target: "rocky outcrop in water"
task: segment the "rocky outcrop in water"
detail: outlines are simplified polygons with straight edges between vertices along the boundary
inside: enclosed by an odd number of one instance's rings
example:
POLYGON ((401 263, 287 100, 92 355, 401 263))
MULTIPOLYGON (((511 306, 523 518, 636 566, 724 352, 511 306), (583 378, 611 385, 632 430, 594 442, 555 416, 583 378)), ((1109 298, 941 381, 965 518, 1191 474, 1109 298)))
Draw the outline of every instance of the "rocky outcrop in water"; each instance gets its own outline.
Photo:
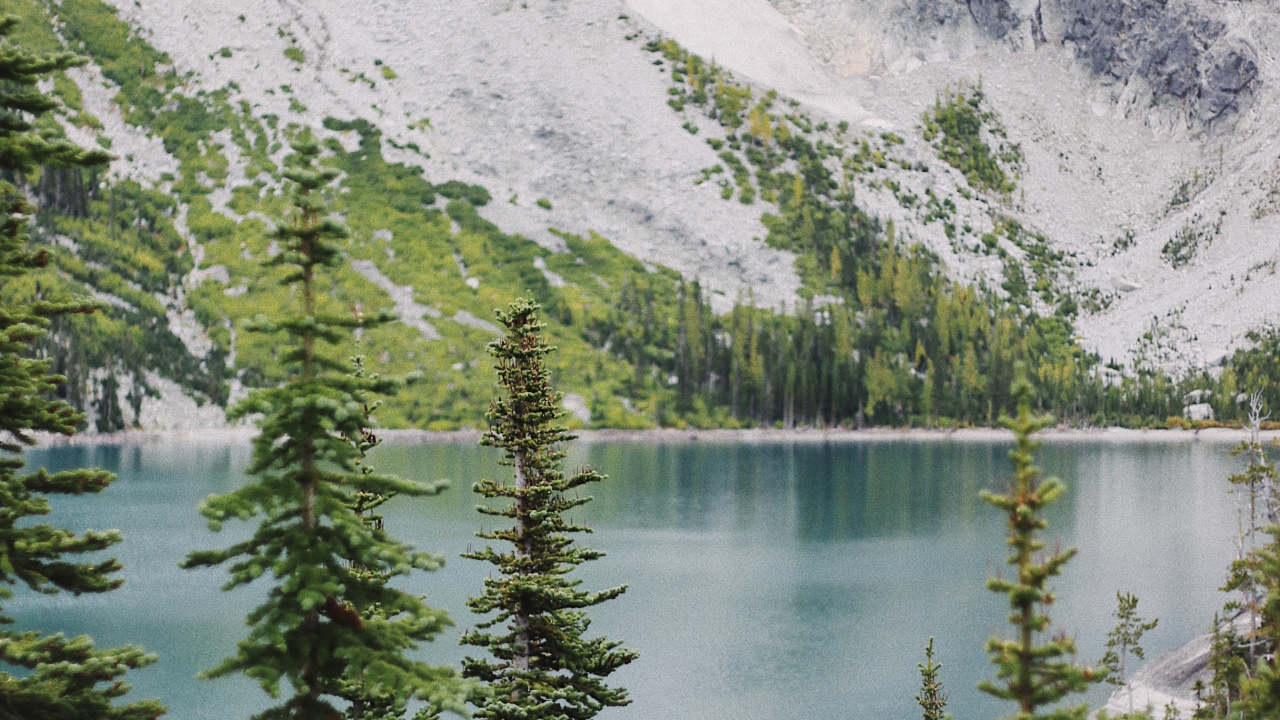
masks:
POLYGON ((1206 124, 1238 112, 1249 100, 1259 73, 1257 52, 1247 40, 1229 32, 1227 23, 1186 2, 1174 0, 1064 0, 1062 10, 1064 16, 1063 41, 1074 43, 1078 57, 1103 81, 1126 83, 1139 77, 1150 89, 1154 102, 1172 101, 1183 104, 1189 115, 1206 124))

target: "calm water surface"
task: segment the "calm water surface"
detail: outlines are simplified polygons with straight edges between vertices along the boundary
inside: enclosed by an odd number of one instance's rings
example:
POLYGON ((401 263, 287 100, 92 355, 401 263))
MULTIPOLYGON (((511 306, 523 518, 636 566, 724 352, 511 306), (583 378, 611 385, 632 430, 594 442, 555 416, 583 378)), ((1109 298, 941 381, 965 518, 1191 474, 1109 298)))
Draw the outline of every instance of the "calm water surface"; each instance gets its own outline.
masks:
MULTIPOLYGON (((605 718, 692 720, 874 720, 919 717, 914 700, 924 645, 933 636, 954 713, 961 718, 996 717, 1008 709, 973 689, 992 674, 982 647, 989 634, 1004 631, 1005 604, 982 584, 1005 559, 1003 519, 977 497, 980 490, 1004 488, 1008 445, 932 441, 818 444, 706 445, 582 444, 571 447, 570 467, 589 463, 609 475, 582 513, 597 532, 586 541, 609 555, 579 570, 589 589, 624 583, 631 587, 623 597, 592 610, 593 629, 640 651, 640 659, 612 677, 632 692, 633 706, 604 713, 605 718)), ((99 498, 60 499, 52 521, 73 528, 120 528, 127 538, 115 553, 125 564, 123 589, 100 596, 37 598, 23 591, 5 606, 24 628, 92 634, 101 647, 137 643, 160 655, 159 663, 130 675, 135 697, 161 697, 174 720, 245 718, 266 705, 260 689, 242 678, 200 681, 194 675, 223 659, 245 633, 243 618, 265 593, 265 586, 222 594, 223 570, 181 571, 176 564, 191 549, 228 545, 247 534, 242 524, 211 534, 195 510, 201 498, 242 484, 249 448, 190 445, 60 448, 31 452, 29 464, 59 468, 93 465, 118 473, 120 480, 99 498)), ((1220 444, 1059 444, 1045 446, 1040 464, 1066 481, 1070 492, 1050 513, 1050 536, 1081 549, 1056 584, 1060 600, 1051 612, 1059 627, 1076 637, 1084 660, 1099 658, 1118 589, 1139 594, 1141 614, 1161 620, 1145 644, 1151 658, 1204 629, 1223 599, 1217 591, 1232 553, 1238 515, 1225 478, 1240 465, 1220 444)), ((493 451, 463 445, 379 448, 375 465, 407 477, 453 480, 450 490, 435 499, 396 499, 387 510, 387 529, 418 547, 447 556, 446 568, 405 580, 403 586, 450 610, 457 625, 424 651, 425 658, 452 663, 463 657, 457 634, 474 621, 464 601, 481 590, 489 565, 458 558, 480 525, 470 484, 484 476, 500 477, 493 451)), ((1099 688, 1089 698, 1099 704, 1108 692, 1099 688)))

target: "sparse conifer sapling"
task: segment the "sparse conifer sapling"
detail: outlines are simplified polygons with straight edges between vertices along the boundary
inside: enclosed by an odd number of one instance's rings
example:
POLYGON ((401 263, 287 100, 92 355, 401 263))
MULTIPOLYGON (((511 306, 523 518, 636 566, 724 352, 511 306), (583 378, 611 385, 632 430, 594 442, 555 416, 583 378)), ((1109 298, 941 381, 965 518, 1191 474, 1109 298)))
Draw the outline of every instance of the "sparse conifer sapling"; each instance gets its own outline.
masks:
MULTIPOLYGON (((1117 592, 1118 607, 1114 614, 1118 622, 1115 628, 1108 633, 1106 645, 1107 649, 1099 664, 1105 670, 1104 681, 1117 686, 1123 686, 1128 682, 1127 659, 1130 653, 1139 660, 1145 659, 1144 651, 1140 643, 1144 633, 1156 627, 1158 623, 1158 618, 1145 623, 1137 614, 1138 597, 1132 594, 1117 592)), ((1130 691, 1128 714, 1132 715, 1134 711, 1132 693, 1130 691)))
POLYGON ((986 645, 999 682, 981 682, 978 688, 998 698, 1015 702, 1018 710, 1011 717, 1020 720, 1082 720, 1088 714, 1088 704, 1062 707, 1057 704, 1071 694, 1086 690, 1090 683, 1098 681, 1091 670, 1067 660, 1076 650, 1073 639, 1061 634, 1044 640, 1052 621, 1042 610, 1056 599, 1047 584, 1077 552, 1074 548, 1043 554, 1045 543, 1036 536, 1048 526, 1041 512, 1064 492, 1064 485, 1056 478, 1041 479, 1041 470, 1034 465, 1033 453, 1039 446, 1031 435, 1053 424, 1052 417, 1031 415, 1031 389, 1024 364, 1017 364, 1012 392, 1018 407, 1017 418, 1002 418, 1002 425, 1015 433, 1016 447, 1010 453, 1014 466, 1014 476, 1007 495, 982 491, 982 498, 1008 514, 1010 556, 1006 561, 1015 574, 1011 579, 993 578, 986 583, 990 590, 1008 595, 1010 606, 1009 620, 1016 634, 1012 639, 992 637, 986 645))
MULTIPOLYGON (((32 357, 32 345, 46 335, 52 317, 92 312, 97 305, 80 299, 47 297, 45 288, 23 276, 50 263, 49 251, 29 247, 28 222, 35 208, 26 201, 24 192, 8 180, 0 180, 0 345, 0 601, 12 598, 16 584, 38 593, 102 593, 119 587, 122 581, 112 575, 122 567, 114 558, 76 563, 76 557, 105 550, 123 539, 118 531, 76 533, 32 521, 51 512, 50 496, 101 493, 115 478, 109 472, 93 469, 21 474, 23 447, 34 444, 34 431, 72 435, 85 417, 65 402, 47 398, 66 378, 50 373, 52 360, 32 357)), ((122 679, 126 672, 153 663, 156 657, 133 645, 101 651, 89 638, 0 629, 0 717, 39 720, 152 720, 166 711, 157 701, 116 704, 130 689, 122 679)), ((6 178, 32 174, 42 167, 86 167, 110 161, 108 154, 83 149, 37 128, 33 119, 52 111, 59 103, 38 90, 37 82, 55 72, 84 64, 87 60, 69 53, 37 54, 22 50, 10 37, 18 18, 0 17, 0 169, 6 178)), ((16 622, 0 611, 0 627, 16 622)))
POLYGON ((404 380, 353 372, 324 349, 347 339, 355 328, 391 320, 385 313, 369 319, 358 313, 322 312, 316 274, 344 262, 338 242, 348 236, 345 226, 331 218, 321 191, 338 173, 316 165, 320 149, 309 129, 296 134, 283 174, 292 184, 293 213, 280 222, 275 234, 282 251, 265 263, 285 268, 281 282, 298 290, 299 305, 292 314, 255 318, 249 330, 282 335, 289 348, 280 354, 291 379, 280 387, 256 390, 229 414, 234 418, 261 415, 249 473, 257 477, 239 490, 203 501, 201 511, 215 531, 228 519, 263 517, 250 538, 224 549, 190 553, 184 567, 231 565, 226 591, 269 575, 274 581, 264 603, 249 615, 250 632, 235 654, 204 675, 218 677, 239 672, 256 679, 273 698, 279 696, 281 681, 289 683, 289 699, 256 717, 331 720, 346 710, 349 717, 374 717, 353 701, 352 695, 390 699, 395 707, 410 697, 426 700, 431 708, 464 709, 454 671, 430 666, 404 656, 450 624, 446 614, 387 584, 390 577, 439 568, 442 558, 410 550, 363 514, 376 498, 392 495, 431 495, 442 486, 409 481, 371 471, 360 464, 370 443, 369 395, 396 392, 404 380))
POLYGON ((923 720, 943 720, 946 716, 944 709, 947 704, 947 699, 938 675, 942 665, 933 662, 933 649, 934 639, 931 637, 926 648, 926 662, 918 665, 922 678, 920 694, 916 695, 916 700, 921 707, 923 720))
POLYGON ((567 478, 560 469, 563 443, 573 438, 556 421, 565 413, 560 407, 561 394, 553 391, 544 358, 552 349, 544 341, 536 303, 521 299, 496 314, 506 334, 489 346, 504 394, 492 401, 488 416, 491 424, 481 443, 504 450, 502 464, 514 469, 514 484, 483 480, 474 487, 482 496, 510 501, 497 507, 479 506, 479 512, 513 521, 513 526, 478 533, 478 537, 513 545, 503 553, 490 546, 463 556, 495 564, 500 574, 485 580, 485 592, 467 602, 476 613, 493 615, 462 636, 462 643, 486 649, 493 659, 464 659, 464 676, 480 680, 486 687, 474 699, 476 716, 493 720, 586 720, 605 707, 626 705, 630 702, 625 689, 608 687, 603 679, 638 655, 605 638, 584 638, 590 622, 584 610, 623 594, 625 585, 593 593, 577 589, 582 581, 566 577, 578 564, 601 557, 603 553, 575 544, 568 533, 591 532, 591 528, 565 520, 564 513, 591 500, 569 492, 605 477, 587 467, 567 478))
POLYGON ((1237 559, 1230 565, 1227 583, 1220 590, 1238 593, 1239 599, 1228 602, 1224 609, 1229 613, 1243 610, 1247 613, 1250 627, 1245 637, 1248 663, 1251 668, 1256 662, 1260 632, 1258 623, 1265 592, 1260 574, 1257 540, 1267 526, 1280 522, 1277 512, 1277 505, 1280 500, 1280 477, 1274 464, 1267 456, 1260 438, 1261 424, 1270 414, 1264 414, 1261 393, 1254 393, 1250 399, 1249 429, 1250 437, 1232 449, 1232 455, 1245 455, 1249 461, 1244 472, 1231 475, 1228 482, 1246 494, 1247 508, 1241 511, 1241 524, 1237 559))

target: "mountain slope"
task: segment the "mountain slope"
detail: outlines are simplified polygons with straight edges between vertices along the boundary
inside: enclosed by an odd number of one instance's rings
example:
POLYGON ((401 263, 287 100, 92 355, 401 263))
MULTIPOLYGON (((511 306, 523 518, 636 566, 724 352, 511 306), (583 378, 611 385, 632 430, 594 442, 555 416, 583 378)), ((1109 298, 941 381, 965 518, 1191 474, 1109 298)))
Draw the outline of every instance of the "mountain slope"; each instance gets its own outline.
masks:
MULTIPOLYGON (((53 244, 64 248, 61 271, 109 304, 98 319, 168 326, 144 339, 171 347, 132 354, 107 342, 76 355, 77 329, 50 351, 86 377, 77 381, 100 429, 216 421, 217 406, 249 385, 278 381, 272 343, 237 334, 238 322, 287 299, 257 265, 274 250, 265 237, 281 209, 279 168, 288 136, 299 123, 318 128, 342 176, 332 189, 354 232, 351 263, 330 290, 333 309, 395 308, 403 322, 368 335, 362 348, 380 368, 429 372, 425 390, 386 405, 384 423, 444 428, 478 424, 492 381, 482 360, 490 309, 524 289, 549 306, 568 403, 583 423, 642 426, 654 423, 823 422, 992 420, 1012 358, 1035 359, 1046 403, 1083 421, 1114 422, 1117 407, 1142 424, 1180 411, 1185 390, 1212 386, 1218 412, 1230 414, 1237 381, 1180 375, 1186 368, 1218 364, 1268 317, 1275 255, 1258 241, 1276 230, 1274 130, 1260 119, 1273 106, 1272 4, 1226 11, 1212 4, 1119 2, 1090 25, 1088 3, 923 0, 899 6, 849 1, 575 3, 547 0, 452 3, 158 2, 6 0, 32 20, 32 36, 89 54, 94 64, 52 84, 68 105, 63 131, 81 142, 107 144, 121 157, 98 178, 41 178, 53 244), (1125 31, 1199 42, 1183 57, 1161 45, 1114 41, 1125 31), (945 315, 953 302, 971 316, 953 343, 945 315), (1114 367, 1103 369, 1072 343, 1072 331, 1114 367), (807 309, 784 318, 748 307, 807 309)), ((107 340, 123 332, 102 326, 89 335, 107 340)))
MULTIPOLYGON (((1280 232, 1280 130, 1271 120, 1279 106, 1280 5, 1275 3, 1147 2, 923 0, 911 3, 875 3, 858 0, 776 0, 742 5, 631 0, 629 4, 675 38, 724 60, 725 64, 836 117, 917 137, 921 114, 939 93, 961 81, 979 82, 1010 136, 1026 155, 1011 214, 1044 232, 1056 248, 1075 254, 1079 286, 1097 288, 1108 300, 1107 310, 1083 316, 1077 324, 1086 345, 1105 357, 1134 362, 1152 328, 1167 339, 1158 354, 1169 369, 1220 364, 1253 330, 1274 321, 1280 286, 1275 277, 1275 238, 1280 232), (709 32, 727 12, 754 25, 719 37, 709 32), (792 36, 778 30, 783 20, 792 36)), ((963 257, 948 263, 962 273, 963 257)))

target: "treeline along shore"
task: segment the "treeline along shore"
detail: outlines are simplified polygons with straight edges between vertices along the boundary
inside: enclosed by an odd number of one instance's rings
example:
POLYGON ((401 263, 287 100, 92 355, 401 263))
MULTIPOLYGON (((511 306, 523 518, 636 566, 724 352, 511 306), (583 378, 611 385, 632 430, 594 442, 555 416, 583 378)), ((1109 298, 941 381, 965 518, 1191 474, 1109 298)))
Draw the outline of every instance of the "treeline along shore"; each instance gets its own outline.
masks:
MULTIPOLYGON (((858 429, 843 428, 657 429, 585 429, 571 431, 575 441, 582 443, 639 443, 662 444, 712 443, 760 443, 959 442, 983 443, 1013 441, 1013 433, 1002 428, 877 428, 858 429)), ((1041 432, 1039 439, 1047 443, 1085 442, 1110 443, 1177 443, 1200 442, 1220 444, 1234 444, 1250 438, 1250 430, 1243 428, 1217 427, 1197 429, 1167 428, 1138 429, 1121 427, 1096 428, 1051 427, 1041 432)), ((258 433, 255 427, 241 426, 193 430, 157 431, 134 430, 69 436, 45 433, 36 435, 40 447, 104 445, 193 444, 246 444, 258 433)), ((378 434, 385 444, 404 445, 427 444, 478 444, 483 433, 475 429, 432 431, 413 429, 379 429, 378 434)), ((1265 442, 1280 441, 1280 430, 1262 430, 1258 436, 1265 442)))

